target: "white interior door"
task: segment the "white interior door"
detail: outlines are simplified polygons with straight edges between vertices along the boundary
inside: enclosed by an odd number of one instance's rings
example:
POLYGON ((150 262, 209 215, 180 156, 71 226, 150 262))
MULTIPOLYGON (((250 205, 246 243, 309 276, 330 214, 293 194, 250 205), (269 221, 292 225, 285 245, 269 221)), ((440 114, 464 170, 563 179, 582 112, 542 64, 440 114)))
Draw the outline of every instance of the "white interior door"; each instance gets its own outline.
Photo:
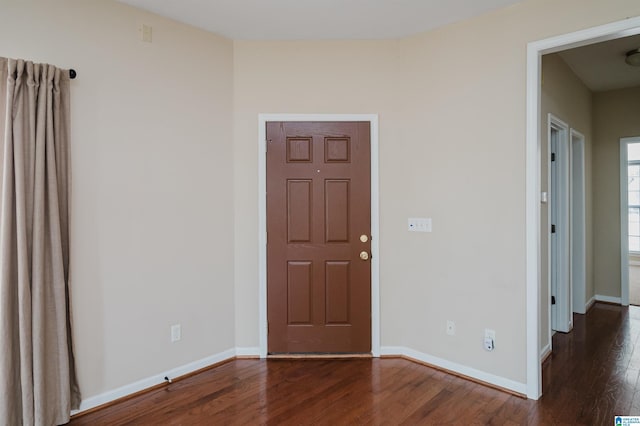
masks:
POLYGON ((566 124, 550 114, 549 118, 550 180, 550 199, 549 214, 551 227, 550 231, 549 246, 550 291, 551 297, 551 326, 552 330, 563 332, 569 332, 573 326, 570 259, 570 201, 569 197, 570 171, 570 152, 568 138, 569 130, 566 124))

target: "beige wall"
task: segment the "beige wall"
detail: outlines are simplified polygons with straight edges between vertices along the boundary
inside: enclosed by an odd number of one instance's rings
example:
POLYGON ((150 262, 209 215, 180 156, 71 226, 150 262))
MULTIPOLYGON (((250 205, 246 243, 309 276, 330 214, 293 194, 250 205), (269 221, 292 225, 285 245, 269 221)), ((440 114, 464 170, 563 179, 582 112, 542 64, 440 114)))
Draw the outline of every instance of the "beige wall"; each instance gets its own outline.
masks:
POLYGON ((289 112, 380 113, 381 337, 383 346, 403 346, 519 382, 525 382, 525 149, 525 79, 526 43, 640 14, 640 4, 634 1, 569 1, 533 0, 430 32, 394 42, 235 42, 235 101, 236 327, 236 336, 239 346, 258 346, 257 183, 257 113, 289 112), (405 219, 414 216, 433 217, 433 234, 408 234, 405 219), (496 352, 486 353, 481 347, 484 327, 497 330, 496 352), (453 338, 445 334, 446 319, 457 321, 457 335, 453 338), (473 253, 464 257, 466 263, 460 266, 460 253, 473 253))
MULTIPOLYGON (((591 168, 592 154, 592 93, 557 54, 542 56, 541 113, 540 128, 542 155, 541 185, 542 191, 551 192, 547 178, 548 168, 548 114, 550 113, 567 124, 571 128, 585 135, 585 163, 586 244, 586 297, 585 304, 594 294, 593 284, 592 251, 592 172, 591 168)), ((544 302, 550 300, 548 281, 548 235, 544 231, 541 236, 541 263, 542 269, 541 276, 542 280, 541 291, 541 317, 540 338, 541 350, 550 344, 549 323, 549 304, 544 302)), ((548 229, 548 204, 541 204, 541 229, 548 229)))
POLYGON ((620 201, 619 196, 620 162, 619 158, 620 148, 619 139, 623 137, 640 136, 640 87, 596 93, 594 97, 594 145, 593 149, 594 199, 593 209, 594 219, 593 225, 595 246, 593 258, 595 294, 620 298, 620 201))
POLYGON ((59 0, 55 1, 0 0, 0 55, 30 59, 77 69, 79 77, 72 82, 72 130, 73 194, 72 217, 72 295, 75 344, 79 378, 84 399, 234 347, 233 269, 232 100, 232 43, 220 37, 110 1, 59 0), (153 26, 153 44, 140 42, 137 27, 141 22, 153 26), (171 345, 169 329, 173 323, 182 323, 182 341, 171 345))

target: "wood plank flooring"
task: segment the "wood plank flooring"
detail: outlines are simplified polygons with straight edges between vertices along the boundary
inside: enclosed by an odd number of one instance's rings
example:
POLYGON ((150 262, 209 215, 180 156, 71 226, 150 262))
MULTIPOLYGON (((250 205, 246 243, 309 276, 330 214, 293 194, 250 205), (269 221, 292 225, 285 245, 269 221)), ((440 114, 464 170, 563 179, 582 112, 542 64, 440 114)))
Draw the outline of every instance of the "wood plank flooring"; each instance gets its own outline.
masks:
POLYGON ((526 400, 404 359, 236 360, 96 412, 73 418, 69 425, 231 425, 262 424, 277 425, 407 425, 430 424, 485 425, 542 425, 563 424, 612 425, 614 415, 640 415, 640 308, 597 304, 585 315, 574 315, 574 332, 567 334, 557 333, 553 339, 554 352, 543 365, 543 397, 538 401, 526 400))

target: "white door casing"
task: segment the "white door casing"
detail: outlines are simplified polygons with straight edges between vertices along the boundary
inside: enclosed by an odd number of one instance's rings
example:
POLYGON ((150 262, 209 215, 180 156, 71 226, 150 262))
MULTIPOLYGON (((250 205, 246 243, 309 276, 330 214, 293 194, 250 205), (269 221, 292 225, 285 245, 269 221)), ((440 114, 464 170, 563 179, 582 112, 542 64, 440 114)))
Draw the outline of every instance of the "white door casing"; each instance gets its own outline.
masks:
POLYGON ((380 302, 379 279, 379 157, 378 149, 379 139, 378 114, 280 114, 258 114, 258 141, 259 151, 258 174, 258 186, 259 217, 258 230, 259 252, 259 286, 258 290, 259 302, 259 354, 262 359, 267 357, 267 336, 268 332, 267 317, 267 282, 266 225, 266 123, 270 121, 366 121, 370 122, 371 152, 371 295, 371 352, 374 357, 380 357, 380 302))
POLYGON ((570 173, 570 233, 571 285, 573 312, 581 314, 586 313, 586 204, 585 159, 585 136, 574 129, 570 129, 570 150, 571 154, 570 173))

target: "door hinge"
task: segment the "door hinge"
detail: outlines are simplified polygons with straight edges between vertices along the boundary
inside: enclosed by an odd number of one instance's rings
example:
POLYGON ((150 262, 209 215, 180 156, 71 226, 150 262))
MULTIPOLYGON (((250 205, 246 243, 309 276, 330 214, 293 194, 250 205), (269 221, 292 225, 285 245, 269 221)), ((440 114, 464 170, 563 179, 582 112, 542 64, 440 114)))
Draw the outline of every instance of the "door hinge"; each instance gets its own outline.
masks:
POLYGON ((270 331, 269 322, 267 322, 267 333, 268 335, 270 331))
POLYGON ((555 153, 551 153, 551 159, 552 163, 554 161, 556 161, 556 155, 555 153))
POLYGON ((556 301, 555 296, 551 296, 551 304, 554 305, 556 304, 556 301))
POLYGON ((551 226, 551 233, 556 233, 556 226, 557 225, 553 224, 551 226))

